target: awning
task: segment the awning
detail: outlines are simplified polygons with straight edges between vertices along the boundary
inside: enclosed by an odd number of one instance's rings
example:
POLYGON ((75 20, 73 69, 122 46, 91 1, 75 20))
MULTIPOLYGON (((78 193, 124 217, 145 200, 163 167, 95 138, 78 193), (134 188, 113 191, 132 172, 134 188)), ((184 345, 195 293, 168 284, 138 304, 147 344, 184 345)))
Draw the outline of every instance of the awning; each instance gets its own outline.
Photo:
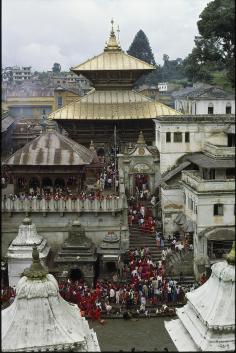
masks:
POLYGON ((161 178, 161 182, 164 181, 166 181, 170 179, 179 172, 183 170, 185 168, 191 164, 191 162, 190 161, 186 161, 182 163, 178 166, 172 170, 168 172, 161 178))
POLYGON ((225 241, 230 240, 235 240, 235 229, 233 228, 214 228, 212 229, 207 231, 207 229, 204 234, 204 235, 207 239, 208 240, 222 241, 225 240, 225 241))
POLYGON ((175 221, 176 224, 181 225, 182 225, 186 223, 186 217, 183 213, 179 213, 174 221, 175 221))
POLYGON ((200 167, 205 168, 234 168, 235 166, 235 161, 233 157, 231 158, 233 159, 224 159, 212 158, 202 153, 197 153, 187 157, 185 158, 187 159, 193 163, 196 164, 200 167))

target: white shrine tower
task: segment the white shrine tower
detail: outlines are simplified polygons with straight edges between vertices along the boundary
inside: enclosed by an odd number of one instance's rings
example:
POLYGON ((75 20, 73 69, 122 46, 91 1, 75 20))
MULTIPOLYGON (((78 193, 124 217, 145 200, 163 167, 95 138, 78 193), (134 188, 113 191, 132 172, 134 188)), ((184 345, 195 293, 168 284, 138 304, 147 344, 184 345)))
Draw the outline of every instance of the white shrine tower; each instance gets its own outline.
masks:
POLYGON ((30 268, 25 270, 22 277, 19 281, 16 288, 16 296, 13 303, 7 308, 2 311, 2 352, 39 352, 46 351, 69 352, 100 352, 100 348, 97 339, 96 333, 90 328, 86 319, 81 316, 80 310, 77 305, 66 302, 60 295, 58 284, 54 276, 48 273, 46 269, 41 264, 39 258, 39 253, 35 245, 32 254, 33 262, 30 268))
POLYGON ((9 284, 11 287, 15 286, 18 282, 25 268, 29 267, 32 262, 32 251, 34 244, 38 246, 39 256, 45 266, 46 262, 50 249, 50 248, 45 239, 37 233, 36 226, 32 223, 31 219, 27 217, 23 221, 19 228, 18 234, 14 240, 11 243, 8 249, 7 255, 8 263, 8 268, 9 284))
POLYGON ((231 351, 235 351, 235 242, 232 249, 225 260, 212 265, 212 272, 210 278, 201 286, 192 292, 186 294, 187 300, 187 304, 181 308, 176 309, 178 319, 165 322, 165 326, 178 351, 182 352, 189 351, 213 351, 211 352, 223 351, 227 352, 231 351))

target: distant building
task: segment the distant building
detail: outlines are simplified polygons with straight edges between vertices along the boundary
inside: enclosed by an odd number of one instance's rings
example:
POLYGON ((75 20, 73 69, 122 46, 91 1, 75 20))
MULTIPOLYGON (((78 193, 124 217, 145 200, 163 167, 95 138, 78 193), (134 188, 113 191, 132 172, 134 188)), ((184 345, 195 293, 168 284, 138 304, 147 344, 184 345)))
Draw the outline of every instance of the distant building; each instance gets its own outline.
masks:
POLYGON ((26 80, 30 80, 32 76, 31 66, 26 66, 18 67, 20 66, 15 66, 13 67, 7 67, 2 69, 2 77, 3 81, 12 82, 22 82, 26 80))
POLYGON ((211 86, 207 87, 198 86, 196 87, 186 87, 185 89, 173 92, 172 96, 174 97, 175 101, 175 108, 176 110, 185 114, 199 115, 203 114, 207 114, 211 115, 216 114, 235 114, 235 98, 233 93, 227 92, 220 88, 211 86))
POLYGON ((167 92, 168 90, 168 86, 167 82, 161 82, 163 83, 158 83, 158 86, 159 92, 167 92))

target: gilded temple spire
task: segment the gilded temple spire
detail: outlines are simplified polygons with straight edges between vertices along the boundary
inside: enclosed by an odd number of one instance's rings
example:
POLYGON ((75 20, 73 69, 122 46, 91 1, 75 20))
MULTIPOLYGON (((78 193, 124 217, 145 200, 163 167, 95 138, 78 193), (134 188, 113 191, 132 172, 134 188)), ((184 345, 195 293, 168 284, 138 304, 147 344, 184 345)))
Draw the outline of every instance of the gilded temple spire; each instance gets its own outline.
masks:
POLYGON ((121 48, 118 43, 117 40, 114 30, 114 21, 112 18, 111 23, 112 26, 109 39, 104 49, 104 51, 113 51, 117 52, 116 51, 120 52, 121 50, 121 48))

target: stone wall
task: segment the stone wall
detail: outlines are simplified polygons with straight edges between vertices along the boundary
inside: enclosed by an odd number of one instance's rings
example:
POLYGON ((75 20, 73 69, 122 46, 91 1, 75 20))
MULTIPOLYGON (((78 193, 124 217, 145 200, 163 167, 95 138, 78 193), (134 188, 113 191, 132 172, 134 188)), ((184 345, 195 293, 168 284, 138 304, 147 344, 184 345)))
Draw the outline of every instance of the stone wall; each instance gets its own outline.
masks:
POLYGON ((127 212, 125 209, 120 212, 101 212, 98 214, 90 212, 86 213, 68 212, 63 214, 59 212, 50 212, 46 213, 40 212, 33 212, 29 213, 23 212, 2 212, 2 255, 5 256, 9 244, 17 235, 19 224, 20 226, 27 213, 31 218, 33 223, 35 223, 38 233, 46 239, 54 252, 59 248, 68 236, 68 230, 74 220, 79 219, 81 223, 85 228, 87 236, 93 241, 96 246, 98 246, 108 231, 114 231, 119 237, 121 233, 121 246, 126 250, 129 246, 129 234, 127 222, 127 212))

